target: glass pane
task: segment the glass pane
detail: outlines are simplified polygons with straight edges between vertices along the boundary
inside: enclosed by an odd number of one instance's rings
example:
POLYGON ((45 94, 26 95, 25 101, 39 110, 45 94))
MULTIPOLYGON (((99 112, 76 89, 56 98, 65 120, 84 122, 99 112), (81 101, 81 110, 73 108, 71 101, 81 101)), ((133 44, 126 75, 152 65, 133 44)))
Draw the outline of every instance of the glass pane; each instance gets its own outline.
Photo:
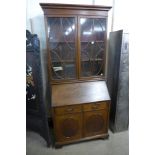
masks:
POLYGON ((103 76, 104 58, 104 51, 105 45, 104 41, 106 25, 106 20, 103 18, 80 18, 80 28, 81 38, 80 36, 81 42, 81 75, 82 77, 93 76, 99 76, 97 75, 103 76))
POLYGON ((75 62, 76 62, 75 56, 76 51, 75 46, 75 18, 69 17, 59 18, 61 17, 51 17, 49 18, 48 19, 48 35, 50 51, 52 64, 52 69, 51 67, 52 73, 52 79, 74 79, 76 76, 76 66, 75 62))

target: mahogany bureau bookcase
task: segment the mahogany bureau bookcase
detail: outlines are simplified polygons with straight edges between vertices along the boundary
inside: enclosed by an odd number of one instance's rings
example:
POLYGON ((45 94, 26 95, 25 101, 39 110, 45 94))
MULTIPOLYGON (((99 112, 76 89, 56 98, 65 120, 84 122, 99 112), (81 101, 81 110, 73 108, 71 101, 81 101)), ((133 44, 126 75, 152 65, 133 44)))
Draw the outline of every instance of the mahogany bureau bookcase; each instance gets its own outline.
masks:
POLYGON ((107 26, 108 11, 112 8, 107 6, 85 5, 57 4, 40 3, 41 6, 44 12, 45 20, 45 26, 47 39, 48 61, 48 67, 50 83, 51 83, 52 117, 54 125, 55 147, 59 147, 65 144, 86 140, 98 138, 107 138, 108 136, 109 113, 110 105, 110 99, 105 80, 106 48, 107 26))

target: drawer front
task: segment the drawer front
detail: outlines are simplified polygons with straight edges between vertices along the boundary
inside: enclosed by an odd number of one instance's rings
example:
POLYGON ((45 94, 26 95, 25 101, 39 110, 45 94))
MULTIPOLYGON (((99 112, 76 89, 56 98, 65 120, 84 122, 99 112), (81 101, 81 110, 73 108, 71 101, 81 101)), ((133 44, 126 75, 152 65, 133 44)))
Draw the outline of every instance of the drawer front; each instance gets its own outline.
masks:
POLYGON ((96 103, 92 103, 83 105, 83 110, 86 111, 92 111, 96 110, 107 109, 108 107, 108 103, 104 102, 98 102, 96 103))
POLYGON ((66 114, 73 113, 77 113, 82 111, 81 105, 73 105, 75 106, 70 106, 58 107, 54 108, 55 114, 57 115, 66 114))

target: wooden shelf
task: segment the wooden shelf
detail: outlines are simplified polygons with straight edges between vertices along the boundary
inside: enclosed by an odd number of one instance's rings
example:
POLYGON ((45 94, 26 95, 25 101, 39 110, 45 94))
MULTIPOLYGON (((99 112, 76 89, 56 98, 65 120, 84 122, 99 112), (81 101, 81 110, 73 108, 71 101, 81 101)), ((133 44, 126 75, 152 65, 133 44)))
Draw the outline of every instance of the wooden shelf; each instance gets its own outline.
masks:
MULTIPOLYGON (((75 60, 61 60, 62 63, 71 63, 75 64, 75 60)), ((52 61, 52 63, 60 63, 60 61, 52 61)))
MULTIPOLYGON (((91 60, 87 59, 83 59, 85 60, 81 59, 81 62, 90 61, 103 61, 103 59, 94 59, 96 60, 93 59, 89 59, 91 60)), ((71 63, 75 64, 75 60, 61 60, 62 63, 71 63)), ((52 61, 52 63, 60 63, 60 61, 52 61)))
POLYGON ((83 59, 85 60, 81 59, 81 62, 90 61, 103 61, 103 59, 94 59, 96 60, 93 59, 89 59, 91 60, 87 59, 83 59))
MULTIPOLYGON (((90 43, 92 42, 97 43, 104 43, 104 41, 102 40, 97 41, 91 40, 93 41, 79 41, 82 43, 90 43)), ((49 41, 49 43, 66 43, 65 41, 49 41)), ((76 43, 76 41, 67 41, 67 43, 71 43, 76 43)))
POLYGON ((67 43, 65 42, 70 43, 75 43, 75 41, 65 41, 67 42, 63 41, 49 41, 49 43, 67 43))
POLYGON ((97 41, 91 40, 93 41, 81 41, 81 43, 85 43, 92 42, 97 43, 95 42, 100 43, 104 43, 104 41, 103 40, 99 41, 101 40, 97 41))

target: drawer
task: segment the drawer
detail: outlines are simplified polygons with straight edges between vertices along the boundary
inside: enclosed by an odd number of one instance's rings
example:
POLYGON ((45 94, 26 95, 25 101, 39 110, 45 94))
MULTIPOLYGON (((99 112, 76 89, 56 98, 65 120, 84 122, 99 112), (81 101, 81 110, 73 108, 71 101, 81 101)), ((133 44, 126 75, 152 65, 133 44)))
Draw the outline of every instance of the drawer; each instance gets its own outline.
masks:
POLYGON ((96 103, 92 103, 83 105, 83 110, 86 111, 92 111, 96 110, 107 109, 108 107, 108 103, 104 102, 98 102, 96 103))
POLYGON ((55 114, 59 115, 63 114, 76 113, 83 111, 82 110, 81 105, 75 105, 73 106, 68 106, 58 107, 54 108, 55 114))

